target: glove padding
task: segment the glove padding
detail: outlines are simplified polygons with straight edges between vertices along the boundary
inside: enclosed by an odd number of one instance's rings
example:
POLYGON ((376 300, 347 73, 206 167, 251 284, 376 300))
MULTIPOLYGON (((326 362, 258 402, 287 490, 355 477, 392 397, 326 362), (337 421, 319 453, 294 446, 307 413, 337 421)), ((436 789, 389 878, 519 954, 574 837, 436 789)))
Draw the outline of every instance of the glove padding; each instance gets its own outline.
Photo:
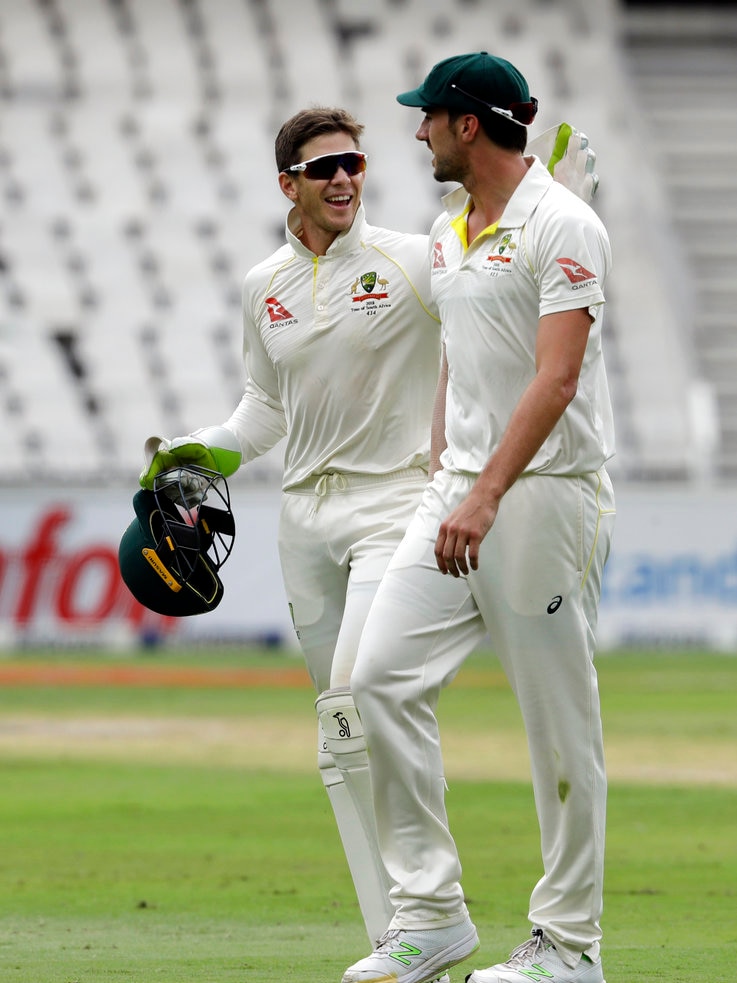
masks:
POLYGON ((169 440, 158 436, 149 437, 144 443, 144 468, 139 478, 139 483, 144 489, 152 490, 155 477, 161 472, 184 466, 196 466, 220 473, 227 478, 238 470, 242 459, 241 448, 234 434, 225 427, 210 427, 199 429, 191 434, 169 440))
POLYGON ((566 187, 587 203, 591 201, 599 185, 599 178, 595 171, 596 154, 590 146, 587 136, 567 123, 562 123, 558 126, 550 128, 528 143, 527 152, 539 157, 556 181, 566 187))

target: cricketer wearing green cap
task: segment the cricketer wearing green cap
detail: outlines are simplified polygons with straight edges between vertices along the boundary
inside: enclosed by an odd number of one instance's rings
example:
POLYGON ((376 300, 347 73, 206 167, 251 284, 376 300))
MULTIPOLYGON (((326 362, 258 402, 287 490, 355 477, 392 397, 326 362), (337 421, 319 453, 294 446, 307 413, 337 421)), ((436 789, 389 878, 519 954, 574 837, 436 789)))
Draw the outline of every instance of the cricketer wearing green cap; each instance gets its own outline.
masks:
MULTIPOLYGON (((379 852, 391 882, 392 919, 370 954, 345 969, 341 983, 430 983, 474 953, 480 944, 461 881, 462 862, 447 819, 444 766, 437 709, 442 692, 487 634, 514 692, 525 726, 543 869, 531 890, 527 919, 532 933, 502 962, 473 970, 466 983, 605 983, 600 952, 607 784, 595 659, 597 608, 617 510, 606 464, 615 451, 613 415, 603 355, 605 287, 612 262, 608 233, 593 208, 556 179, 559 168, 528 148, 527 129, 538 109, 524 77, 511 63, 482 51, 450 57, 433 66, 419 87, 396 98, 423 113, 414 137, 431 153, 432 174, 439 183, 454 182, 429 233, 430 291, 442 325, 443 357, 433 416, 432 456, 440 461, 368 608, 349 680, 355 712, 363 730, 379 852)), ((572 152, 585 176, 589 157, 579 139, 572 152)))

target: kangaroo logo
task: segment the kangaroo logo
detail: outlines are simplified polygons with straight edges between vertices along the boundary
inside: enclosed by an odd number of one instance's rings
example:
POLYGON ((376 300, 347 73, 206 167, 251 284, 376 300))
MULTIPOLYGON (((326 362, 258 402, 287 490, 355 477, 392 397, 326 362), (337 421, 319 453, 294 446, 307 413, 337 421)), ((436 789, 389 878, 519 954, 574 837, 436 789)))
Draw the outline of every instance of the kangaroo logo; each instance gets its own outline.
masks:
POLYGON ((443 252, 442 243, 439 241, 434 244, 432 262, 432 268, 435 269, 446 268, 446 264, 443 252))
POLYGON ((596 274, 589 271, 579 263, 571 258, 558 258, 556 261, 566 276, 572 284, 578 283, 596 278, 596 274))
POLYGON ((271 323, 292 319, 293 315, 274 297, 268 297, 265 301, 269 317, 271 323))

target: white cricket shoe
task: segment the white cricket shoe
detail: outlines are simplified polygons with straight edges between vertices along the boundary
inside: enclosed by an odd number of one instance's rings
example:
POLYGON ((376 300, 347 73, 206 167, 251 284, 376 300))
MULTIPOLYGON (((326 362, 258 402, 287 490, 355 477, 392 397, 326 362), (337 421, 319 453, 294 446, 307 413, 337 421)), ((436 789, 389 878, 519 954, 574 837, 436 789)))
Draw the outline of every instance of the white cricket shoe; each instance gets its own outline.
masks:
POLYGON ((429 930, 390 929, 381 937, 372 953, 347 969, 342 978, 342 983, 428 983, 442 977, 446 970, 469 957, 479 947, 479 940, 474 924, 468 918, 462 922, 452 926, 429 930))
POLYGON ((533 929, 531 938, 513 950, 508 961, 483 970, 474 970, 466 979, 466 983, 549 983, 604 983, 601 960, 594 961, 584 954, 574 969, 564 963, 558 954, 554 945, 541 929, 533 929))

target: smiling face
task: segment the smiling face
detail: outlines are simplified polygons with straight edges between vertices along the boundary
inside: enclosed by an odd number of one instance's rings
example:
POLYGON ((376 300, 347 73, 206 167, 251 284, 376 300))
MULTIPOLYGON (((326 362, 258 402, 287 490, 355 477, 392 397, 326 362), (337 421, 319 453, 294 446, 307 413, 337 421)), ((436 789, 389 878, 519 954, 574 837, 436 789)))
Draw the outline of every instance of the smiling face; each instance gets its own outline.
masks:
MULTIPOLYGON (((293 203, 298 213, 302 228, 301 240, 315 255, 323 255, 339 233, 345 231, 351 227, 360 203, 365 173, 349 176, 343 168, 338 168, 330 180, 309 179, 303 172, 280 173, 279 181, 282 191, 293 203)), ((352 137, 347 133, 340 131, 314 137, 301 146, 298 163, 309 160, 318 156, 356 150, 357 146, 352 137)))

